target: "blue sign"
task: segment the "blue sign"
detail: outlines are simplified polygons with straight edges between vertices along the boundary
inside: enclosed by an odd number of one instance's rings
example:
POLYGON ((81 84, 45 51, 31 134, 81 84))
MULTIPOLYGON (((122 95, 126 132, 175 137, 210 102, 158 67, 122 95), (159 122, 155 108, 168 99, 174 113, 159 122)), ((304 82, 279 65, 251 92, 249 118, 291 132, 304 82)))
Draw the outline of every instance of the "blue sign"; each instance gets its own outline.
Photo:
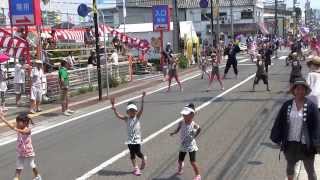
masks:
POLYGON ((34 8, 33 4, 33 0, 12 0, 10 1, 11 5, 11 16, 22 15, 32 15, 34 14, 33 10, 34 8))
POLYGON ((199 4, 201 8, 207 8, 209 4, 208 0, 200 0, 199 4))
POLYGON ((168 6, 169 5, 156 5, 158 6, 153 6, 153 27, 154 31, 164 30, 165 31, 170 31, 170 10, 168 6))

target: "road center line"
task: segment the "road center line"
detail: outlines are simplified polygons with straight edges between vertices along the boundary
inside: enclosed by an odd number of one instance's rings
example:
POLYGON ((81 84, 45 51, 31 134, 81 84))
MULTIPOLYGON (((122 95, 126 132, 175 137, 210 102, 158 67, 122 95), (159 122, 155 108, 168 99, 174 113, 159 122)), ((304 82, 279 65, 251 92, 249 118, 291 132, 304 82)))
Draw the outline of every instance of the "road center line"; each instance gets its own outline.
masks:
MULTIPOLYGON (((86 173, 80 177, 79 177, 75 180, 85 180, 91 177, 97 173, 101 170, 114 163, 125 156, 129 154, 129 150, 127 149, 114 156, 108 160, 104 162, 95 168, 86 173)), ((230 88, 218 95, 206 102, 202 104, 196 108, 196 111, 199 111, 204 108, 211 104, 218 99, 229 93, 235 89, 239 87, 244 84, 250 80, 255 77, 256 74, 255 73, 251 75, 244 80, 230 88)), ((144 144, 150 141, 159 135, 175 125, 180 122, 183 118, 181 117, 176 120, 162 128, 154 133, 150 135, 144 139, 142 144, 144 144)))

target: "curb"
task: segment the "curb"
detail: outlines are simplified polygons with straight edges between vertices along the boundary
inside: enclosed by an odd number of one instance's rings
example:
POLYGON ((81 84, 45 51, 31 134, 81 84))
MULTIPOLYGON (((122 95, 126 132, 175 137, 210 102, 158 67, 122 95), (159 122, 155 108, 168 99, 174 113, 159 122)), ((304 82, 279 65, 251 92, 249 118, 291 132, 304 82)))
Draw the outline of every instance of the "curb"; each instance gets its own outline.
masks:
MULTIPOLYGON (((120 89, 110 94, 109 93, 109 97, 106 95, 103 96, 101 101, 99 101, 99 97, 98 96, 92 97, 88 99, 74 102, 69 104, 70 109, 71 108, 80 108, 84 106, 90 106, 99 103, 103 102, 109 99, 110 96, 114 97, 118 97, 126 95, 131 92, 133 92, 141 90, 146 88, 163 82, 162 80, 162 76, 158 77, 160 78, 151 79, 149 82, 148 80, 144 83, 139 84, 139 85, 127 87, 120 89)), ((39 117, 39 116, 55 112, 61 111, 61 108, 62 107, 58 106, 35 114, 33 114, 28 115, 32 118, 39 117)), ((198 70, 198 66, 195 66, 183 71, 180 71, 180 75, 185 75, 191 73, 196 70, 198 70)), ((12 119, 7 121, 10 123, 14 125, 16 120, 12 119)), ((0 123, 0 128, 6 127, 6 124, 2 123, 0 123)))

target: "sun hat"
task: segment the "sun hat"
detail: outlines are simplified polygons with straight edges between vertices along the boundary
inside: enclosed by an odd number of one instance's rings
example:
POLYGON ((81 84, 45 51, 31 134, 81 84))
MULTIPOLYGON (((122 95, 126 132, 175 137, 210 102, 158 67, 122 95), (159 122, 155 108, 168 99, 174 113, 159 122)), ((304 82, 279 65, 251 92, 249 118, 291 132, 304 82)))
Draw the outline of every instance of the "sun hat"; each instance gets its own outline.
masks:
POLYGON ((308 57, 309 61, 308 59, 307 64, 309 66, 312 64, 320 66, 320 57, 318 56, 312 56, 312 55, 308 57))
POLYGON ((193 105, 192 103, 187 105, 182 109, 181 114, 182 115, 189 115, 191 113, 195 113, 194 103, 193 105))
POLYGON ((136 105, 132 103, 133 104, 129 104, 127 107, 127 110, 133 110, 137 111, 138 109, 136 105))
POLYGON ((294 94, 293 92, 295 88, 299 85, 301 85, 305 87, 306 91, 306 95, 309 95, 311 92, 312 91, 310 87, 307 83, 305 79, 303 78, 296 78, 294 81, 294 82, 290 90, 291 93, 294 94))

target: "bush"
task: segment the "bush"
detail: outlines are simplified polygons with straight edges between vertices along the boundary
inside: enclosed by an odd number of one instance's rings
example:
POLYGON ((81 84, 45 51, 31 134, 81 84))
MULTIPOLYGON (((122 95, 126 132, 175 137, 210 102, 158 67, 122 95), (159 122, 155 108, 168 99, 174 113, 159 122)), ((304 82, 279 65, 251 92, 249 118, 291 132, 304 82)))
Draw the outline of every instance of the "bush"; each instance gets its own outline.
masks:
POLYGON ((78 93, 80 94, 84 94, 84 93, 88 92, 88 88, 86 87, 80 87, 82 88, 78 89, 78 93))
POLYGON ((112 76, 114 77, 109 77, 109 87, 111 88, 118 87, 120 83, 118 79, 119 78, 112 76))
POLYGON ((179 65, 178 63, 179 67, 179 68, 184 69, 186 69, 188 66, 188 59, 183 55, 182 54, 179 58, 179 65))
POLYGON ((90 85, 87 90, 89 92, 93 92, 94 91, 94 87, 90 85))

